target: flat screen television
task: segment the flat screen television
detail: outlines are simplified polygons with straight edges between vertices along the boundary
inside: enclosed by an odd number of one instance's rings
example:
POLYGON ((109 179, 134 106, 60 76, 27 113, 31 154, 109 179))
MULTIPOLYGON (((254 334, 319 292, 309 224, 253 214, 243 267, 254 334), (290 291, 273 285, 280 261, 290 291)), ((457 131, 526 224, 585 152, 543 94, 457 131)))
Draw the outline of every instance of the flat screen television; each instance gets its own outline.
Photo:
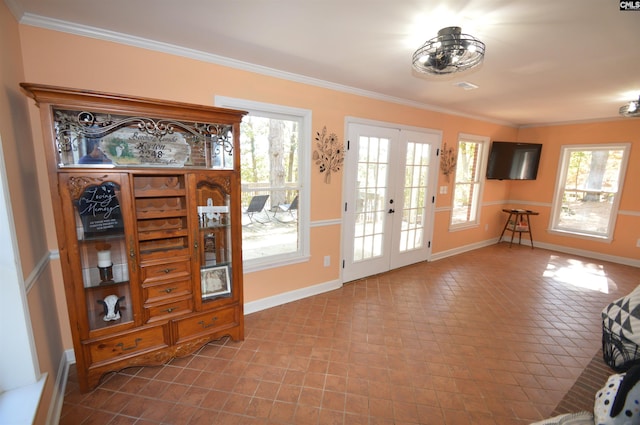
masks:
POLYGON ((487 167, 486 179, 499 180, 536 180, 538 169, 542 147, 542 144, 532 143, 525 143, 494 141, 491 146, 487 167))

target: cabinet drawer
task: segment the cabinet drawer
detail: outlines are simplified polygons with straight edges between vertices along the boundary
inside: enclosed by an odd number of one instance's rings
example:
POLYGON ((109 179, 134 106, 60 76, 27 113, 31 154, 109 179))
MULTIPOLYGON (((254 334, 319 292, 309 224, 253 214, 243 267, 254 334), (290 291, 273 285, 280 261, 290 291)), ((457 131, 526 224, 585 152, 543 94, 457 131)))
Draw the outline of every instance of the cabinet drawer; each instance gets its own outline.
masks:
POLYGON ((145 312, 148 322, 161 320, 165 320, 171 317, 187 314, 193 312, 193 305, 191 296, 189 296, 166 301, 160 304, 145 305, 145 312))
POLYGON ((149 265, 145 265, 141 267, 143 283, 163 279, 177 278, 187 276, 189 276, 191 271, 191 264, 189 260, 182 260, 184 261, 172 262, 165 262, 149 265))
POLYGON ((162 326, 156 326, 133 331, 127 334, 91 342, 86 344, 90 355, 90 363, 94 364, 106 361, 119 359, 135 355, 147 350, 165 347, 167 346, 164 329, 162 326))
POLYGON ((156 283, 143 285, 145 304, 149 304, 153 303, 162 302, 175 297, 191 294, 191 280, 177 280, 168 282, 160 281, 156 283))
POLYGON ((183 319, 174 321, 174 329, 176 332, 176 341, 180 342, 203 334, 214 333, 239 324, 239 307, 233 307, 212 311, 183 319))

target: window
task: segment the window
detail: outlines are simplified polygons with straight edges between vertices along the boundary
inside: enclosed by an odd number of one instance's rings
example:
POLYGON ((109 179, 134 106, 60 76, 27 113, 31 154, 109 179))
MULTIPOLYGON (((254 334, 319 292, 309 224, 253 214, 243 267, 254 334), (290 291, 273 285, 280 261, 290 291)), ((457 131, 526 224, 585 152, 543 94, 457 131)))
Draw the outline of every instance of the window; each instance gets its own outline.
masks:
POLYGON ((236 99, 216 98, 216 105, 248 111, 241 124, 240 146, 243 219, 242 234, 244 268, 246 272, 275 267, 307 260, 309 253, 309 211, 308 190, 310 178, 311 111, 236 99))
POLYGON ((559 232, 601 239, 611 240, 615 224, 624 175, 628 158, 629 144, 607 144, 609 145, 563 146, 561 152, 558 178, 552 210, 552 219, 551 230, 559 232))
POLYGON ((482 186, 482 178, 484 166, 485 147, 488 142, 488 138, 476 136, 460 135, 460 139, 458 143, 458 147, 454 186, 453 191, 453 202, 451 218, 451 228, 456 228, 465 227, 478 224, 482 186))

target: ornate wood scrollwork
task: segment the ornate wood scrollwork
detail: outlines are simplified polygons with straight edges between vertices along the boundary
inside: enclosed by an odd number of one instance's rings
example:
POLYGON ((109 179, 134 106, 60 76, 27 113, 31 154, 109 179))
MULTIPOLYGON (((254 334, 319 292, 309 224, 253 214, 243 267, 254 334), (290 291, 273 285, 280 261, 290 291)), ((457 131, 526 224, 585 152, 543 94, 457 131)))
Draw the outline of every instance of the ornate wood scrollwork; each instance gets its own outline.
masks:
POLYGON ((78 199, 82 193, 83 193, 87 186, 94 185, 98 185, 104 182, 107 177, 106 175, 101 177, 85 176, 76 176, 70 177, 67 183, 72 199, 78 199))

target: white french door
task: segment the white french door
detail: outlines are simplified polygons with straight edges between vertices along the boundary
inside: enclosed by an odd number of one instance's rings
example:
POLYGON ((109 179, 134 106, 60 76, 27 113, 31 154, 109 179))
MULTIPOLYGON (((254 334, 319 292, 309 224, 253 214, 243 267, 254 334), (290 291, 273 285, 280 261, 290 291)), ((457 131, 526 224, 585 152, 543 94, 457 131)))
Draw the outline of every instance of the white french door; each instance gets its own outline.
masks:
POLYGON ((348 123, 348 134, 349 145, 346 155, 344 196, 343 283, 429 259, 437 178, 437 151, 442 137, 439 132, 419 131, 353 123, 348 123))

